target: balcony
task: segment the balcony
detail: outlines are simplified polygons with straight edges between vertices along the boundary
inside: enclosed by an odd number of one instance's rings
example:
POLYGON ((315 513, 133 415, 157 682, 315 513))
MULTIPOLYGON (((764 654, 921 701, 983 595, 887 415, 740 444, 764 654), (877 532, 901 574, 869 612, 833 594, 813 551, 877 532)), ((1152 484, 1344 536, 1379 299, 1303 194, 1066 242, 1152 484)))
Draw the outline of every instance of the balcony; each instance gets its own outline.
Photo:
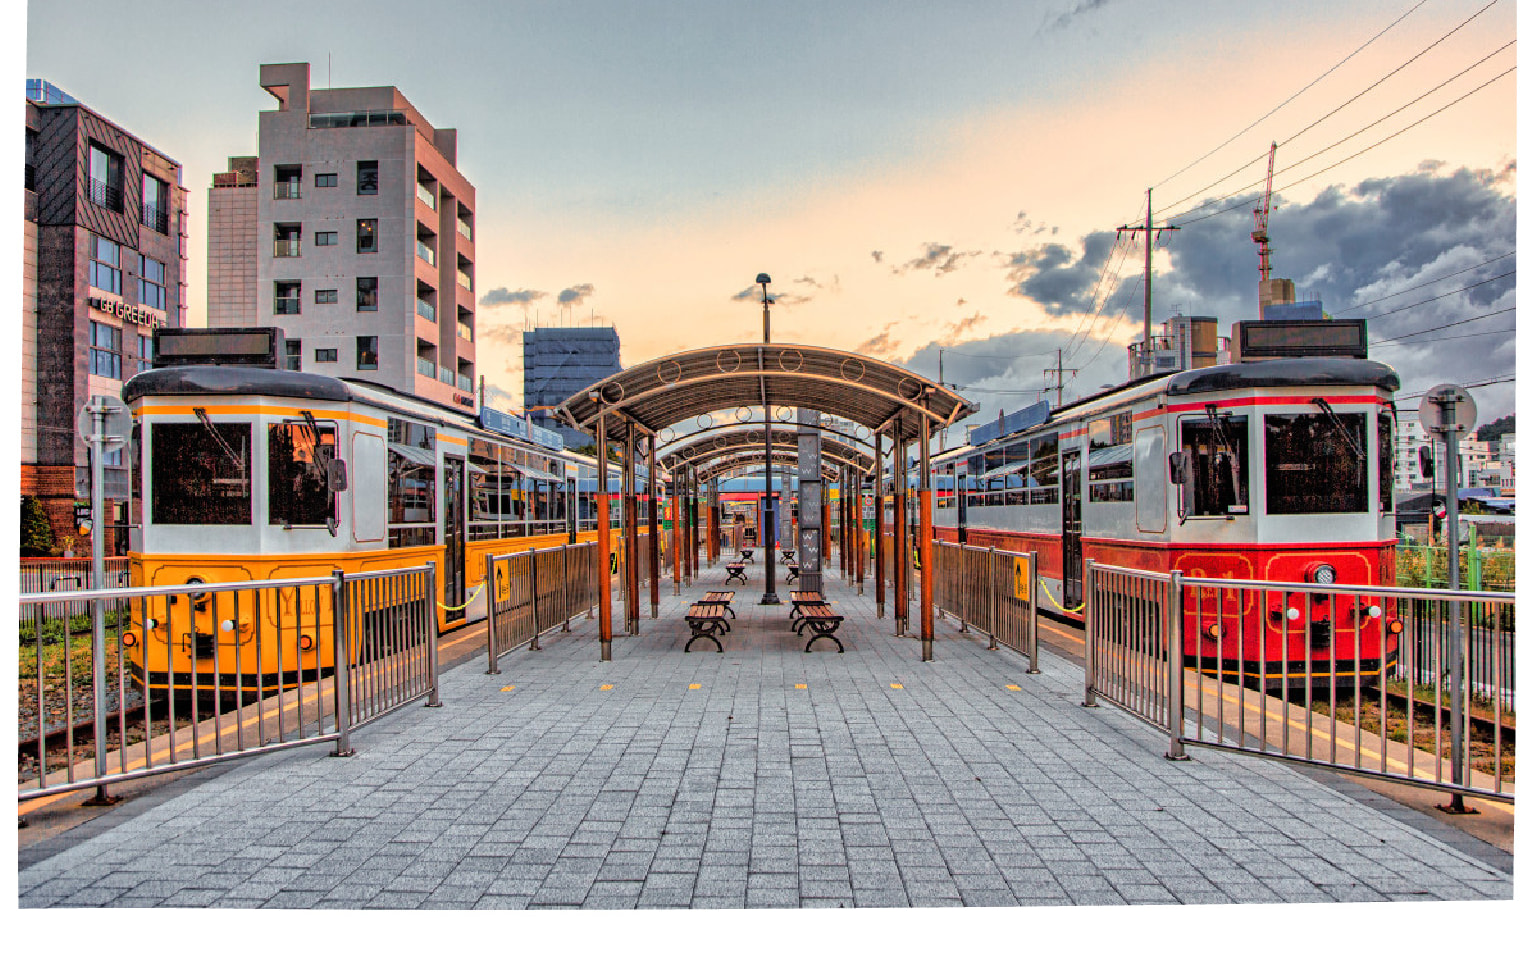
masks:
POLYGON ((292 297, 279 297, 275 299, 274 308, 274 312, 279 315, 296 315, 300 314, 300 309, 301 297, 296 296, 292 297))
POLYGON ((461 319, 457 323, 457 337, 469 342, 474 342, 473 328, 461 319))
POLYGON ((434 305, 424 300, 416 299, 416 313, 417 315, 434 323, 436 322, 436 310, 434 305))
POLYGON ((436 251, 430 246, 419 239, 416 244, 416 255, 429 265, 436 266, 437 260, 436 251))
POLYGON ((453 370, 444 367, 439 369, 437 377, 439 381, 450 386, 455 385, 455 375, 453 370))
POLYGON ((418 374, 422 375, 429 378, 435 379, 437 375, 437 366, 432 360, 427 358, 417 356, 416 366, 418 374))
POLYGON ((471 276, 461 269, 456 271, 456 280, 458 285, 469 291, 473 291, 473 280, 471 276))
POLYGON ((437 210, 437 197, 433 185, 417 181, 416 192, 418 199, 431 209, 437 210))
POLYGON ((301 255, 301 248, 302 244, 300 239, 280 239, 274 241, 274 248, 273 257, 281 258, 297 257, 301 255))
POLYGON ((459 218, 456 223, 457 232, 467 240, 473 241, 473 230, 469 223, 459 218))
POLYGON ((460 373, 457 377, 457 388, 462 391, 472 393, 474 390, 473 378, 467 374, 460 373))
POLYGON ((289 180, 274 182, 274 199, 299 199, 301 194, 300 188, 301 180, 289 180))
POLYGON ((116 211, 122 211, 122 191, 120 187, 115 187, 102 180, 91 178, 88 183, 88 197, 93 204, 116 211))
POLYGON ((145 203, 141 211, 141 220, 142 224, 163 234, 168 234, 168 212, 158 205, 145 203))

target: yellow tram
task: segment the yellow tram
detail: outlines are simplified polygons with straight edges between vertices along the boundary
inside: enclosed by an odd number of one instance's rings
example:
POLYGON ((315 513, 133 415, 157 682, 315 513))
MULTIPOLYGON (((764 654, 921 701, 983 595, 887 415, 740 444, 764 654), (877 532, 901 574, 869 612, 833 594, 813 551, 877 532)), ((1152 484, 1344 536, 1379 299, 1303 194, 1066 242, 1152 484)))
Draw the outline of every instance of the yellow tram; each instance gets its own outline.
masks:
MULTIPOLYGON (((558 435, 487 410, 478 417, 382 387, 306 373, 249 366, 196 365, 147 370, 126 383, 122 392, 134 419, 130 553, 131 582, 136 587, 294 579, 408 568, 436 562, 438 628, 449 629, 484 617, 486 557, 596 538, 596 462, 560 449, 558 435)), ((135 604, 125 642, 129 668, 138 684, 151 689, 271 689, 292 684, 296 669, 328 671, 335 663, 327 636, 331 613, 328 593, 301 590, 252 602, 250 592, 212 592, 135 604), (280 640, 251 641, 258 634, 280 640)))

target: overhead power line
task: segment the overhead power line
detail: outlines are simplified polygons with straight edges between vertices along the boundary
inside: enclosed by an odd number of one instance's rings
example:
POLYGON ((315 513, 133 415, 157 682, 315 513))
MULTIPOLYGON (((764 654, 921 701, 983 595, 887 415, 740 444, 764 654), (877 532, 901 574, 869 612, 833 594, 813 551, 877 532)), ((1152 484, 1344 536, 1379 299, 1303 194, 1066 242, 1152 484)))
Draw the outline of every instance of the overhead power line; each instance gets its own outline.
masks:
POLYGON ((1160 187, 1226 147, 1292 102, 1345 64, 1420 8, 1428 0, 1421 0, 1355 50, 1278 105, 1220 144, 1154 185, 1153 189, 1160 187))
POLYGON ((1501 335, 1511 334, 1516 331, 1514 327, 1504 329, 1437 337, 1409 342, 1401 342, 1393 340, 1388 340, 1372 343, 1370 347, 1396 348, 1416 346, 1430 343, 1494 335, 1501 335))
POLYGON ((1505 272, 1448 292, 1365 318, 1372 321, 1387 316, 1436 301, 1512 275, 1518 270, 1510 270, 1505 272))
POLYGON ((1355 303, 1344 309, 1351 310, 1374 304, 1419 289, 1436 284, 1454 276, 1471 271, 1516 254, 1516 249, 1508 252, 1476 264, 1419 284, 1371 300, 1355 303))
POLYGON ((1390 343, 1396 343, 1422 334, 1466 324, 1474 321, 1515 311, 1516 307, 1508 307, 1475 316, 1419 330, 1415 332, 1402 334, 1391 338, 1378 340, 1371 343, 1371 347, 1390 343))

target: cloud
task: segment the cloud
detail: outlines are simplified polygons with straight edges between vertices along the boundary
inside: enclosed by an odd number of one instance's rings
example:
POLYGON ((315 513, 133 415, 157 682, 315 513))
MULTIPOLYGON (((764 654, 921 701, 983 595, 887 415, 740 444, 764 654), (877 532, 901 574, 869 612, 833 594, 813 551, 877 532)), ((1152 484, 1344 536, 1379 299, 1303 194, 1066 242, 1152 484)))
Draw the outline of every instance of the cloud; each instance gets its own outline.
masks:
POLYGON ((907 262, 901 266, 892 268, 892 273, 901 274, 914 270, 932 270, 935 275, 942 275, 954 271, 967 259, 980 255, 980 251, 955 251, 951 245, 932 243, 925 243, 923 254, 907 262))
POLYGON ((956 337, 968 331, 988 318, 978 310, 973 315, 959 319, 951 324, 946 335, 951 338, 956 337))
POLYGON ((1111 289, 1101 289, 1098 282, 1116 242, 1113 232, 1098 231, 1083 238, 1080 256, 1063 244, 1052 242, 1013 254, 1007 261, 1008 277, 1014 284, 1008 293, 1036 302, 1049 314, 1056 317, 1117 308, 1123 295, 1129 294, 1122 283, 1111 289), (1099 299, 1108 297, 1108 307, 1100 306, 1099 299))
POLYGON ((1089 13, 1100 9, 1108 5, 1112 0, 1078 0, 1073 6, 1042 27, 1041 33, 1065 30, 1076 20, 1089 13))
POLYGON ((806 275, 795 280, 794 283, 808 285, 818 289, 823 288, 822 284, 811 276, 806 275))
POLYGON ((896 324, 892 321, 884 326, 881 332, 855 347, 852 351, 856 353, 885 357, 893 356, 900 343, 892 339, 891 332, 896 324))
POLYGON ((1019 210, 1012 225, 1013 231, 1020 234, 1025 232, 1034 226, 1027 213, 1019 210))
POLYGON ((512 411, 520 409, 520 403, 511 393, 493 384, 487 379, 485 386, 485 399, 488 406, 501 411, 512 411))
POLYGON ((562 290, 557 297, 557 303, 562 305, 579 306, 594 293, 594 286, 589 283, 583 283, 562 290))
POLYGON ((732 301, 760 301, 762 290, 761 285, 753 285, 746 288, 735 294, 730 297, 732 301))
POLYGON ((876 264, 883 262, 883 251, 875 250, 870 253, 876 264))
POLYGON ((545 292, 525 289, 513 292, 504 287, 499 287, 489 291, 481 297, 479 304, 483 307, 493 308, 504 305, 519 304, 527 304, 543 298, 547 295, 545 292))
POLYGON ((480 324, 477 333, 481 341, 497 342, 515 346, 520 348, 522 344, 522 329, 520 325, 508 323, 487 321, 480 324))

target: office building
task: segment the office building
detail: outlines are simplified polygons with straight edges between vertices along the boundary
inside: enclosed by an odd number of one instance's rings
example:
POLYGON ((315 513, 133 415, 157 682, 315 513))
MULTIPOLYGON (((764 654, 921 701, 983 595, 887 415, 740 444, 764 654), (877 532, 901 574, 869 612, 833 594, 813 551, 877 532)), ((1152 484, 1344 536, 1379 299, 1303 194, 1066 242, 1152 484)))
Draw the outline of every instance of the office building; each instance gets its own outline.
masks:
POLYGON ((476 409, 474 282, 475 190, 456 167, 456 130, 433 127, 395 87, 311 89, 309 63, 262 64, 259 84, 276 99, 276 107, 259 115, 258 157, 231 157, 229 172, 216 175, 210 194, 209 257, 209 326, 278 326, 286 330, 285 358, 288 368, 371 381, 434 401, 476 409))
POLYGON ((533 326, 523 332, 524 370, 524 407, 534 424, 560 432, 567 447, 579 447, 592 442, 591 436, 556 421, 552 413, 557 406, 589 385, 621 371, 619 335, 614 327, 533 326))
MULTIPOLYGON (((78 534, 72 517, 75 501, 88 495, 90 470, 86 447, 74 428, 77 413, 91 395, 120 396, 122 382, 147 365, 153 328, 185 326, 186 201, 181 164, 46 81, 26 81, 22 335, 21 493, 41 500, 58 543, 78 534)), ((114 502, 129 498, 129 475, 120 449, 106 456, 105 497, 114 502)), ((73 545, 76 553, 89 554, 89 543, 82 538, 73 545)))

